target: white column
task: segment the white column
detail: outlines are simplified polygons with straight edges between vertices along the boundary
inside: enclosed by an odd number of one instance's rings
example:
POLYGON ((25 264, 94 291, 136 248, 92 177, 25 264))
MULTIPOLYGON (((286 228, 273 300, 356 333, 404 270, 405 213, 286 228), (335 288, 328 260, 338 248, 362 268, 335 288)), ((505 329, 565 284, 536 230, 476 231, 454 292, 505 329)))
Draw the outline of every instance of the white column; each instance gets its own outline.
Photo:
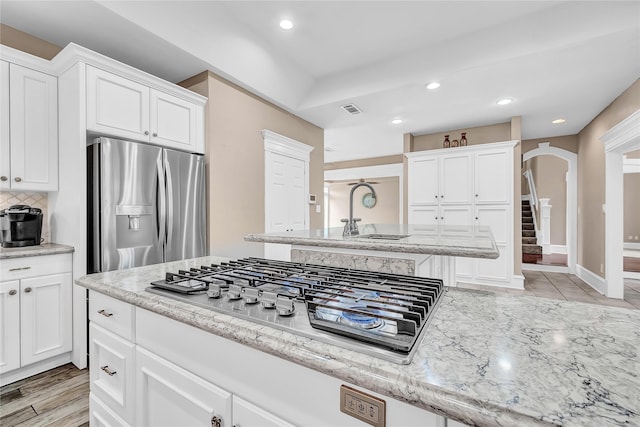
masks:
POLYGON ((551 218, 551 211, 552 205, 549 204, 550 200, 549 198, 543 198, 539 199, 540 217, 540 229, 541 235, 540 244, 542 247, 543 254, 550 254, 551 252, 550 232, 551 218))
POLYGON ((623 157, 621 153, 610 151, 605 153, 606 175, 606 181, 605 185, 606 193, 605 216, 605 275, 607 286, 606 296, 612 298, 617 298, 622 299, 624 295, 623 268, 623 243, 624 239, 623 224, 623 186, 624 184, 622 171, 623 167, 623 157))

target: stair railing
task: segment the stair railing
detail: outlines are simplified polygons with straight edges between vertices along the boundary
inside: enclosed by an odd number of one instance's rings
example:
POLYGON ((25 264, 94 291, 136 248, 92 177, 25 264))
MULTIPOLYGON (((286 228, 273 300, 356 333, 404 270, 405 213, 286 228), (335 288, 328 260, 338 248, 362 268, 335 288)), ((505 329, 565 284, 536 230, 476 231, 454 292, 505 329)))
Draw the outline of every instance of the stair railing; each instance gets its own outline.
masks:
MULTIPOLYGON (((532 214, 536 236, 540 236, 540 234, 537 222, 538 199, 534 181, 533 176, 531 169, 526 169, 523 175, 527 180, 529 191, 529 202, 532 210, 532 214)), ((536 238, 540 241, 539 237, 536 238)))

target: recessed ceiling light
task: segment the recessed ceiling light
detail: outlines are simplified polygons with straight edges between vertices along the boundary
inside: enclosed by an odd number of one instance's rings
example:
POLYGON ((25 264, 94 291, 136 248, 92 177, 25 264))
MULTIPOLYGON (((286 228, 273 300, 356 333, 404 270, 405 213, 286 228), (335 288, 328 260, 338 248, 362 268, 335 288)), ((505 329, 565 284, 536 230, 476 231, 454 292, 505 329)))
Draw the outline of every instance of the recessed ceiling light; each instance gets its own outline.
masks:
POLYGON ((511 103, 512 101, 513 100, 509 98, 505 98, 498 101, 497 102, 498 105, 507 105, 511 103))
POLYGON ((427 89, 432 90, 436 89, 440 87, 440 83, 436 82, 432 82, 427 85, 426 86, 427 89))
POLYGON ((561 118, 557 119, 556 119, 551 122, 554 124, 560 124, 566 122, 566 120, 561 118))
POLYGON ((401 119, 394 119, 390 122, 395 125, 400 124, 404 121, 401 119))
POLYGON ((281 21, 280 22, 279 24, 281 28, 285 30, 289 30, 293 28, 293 22, 287 19, 285 19, 281 21))

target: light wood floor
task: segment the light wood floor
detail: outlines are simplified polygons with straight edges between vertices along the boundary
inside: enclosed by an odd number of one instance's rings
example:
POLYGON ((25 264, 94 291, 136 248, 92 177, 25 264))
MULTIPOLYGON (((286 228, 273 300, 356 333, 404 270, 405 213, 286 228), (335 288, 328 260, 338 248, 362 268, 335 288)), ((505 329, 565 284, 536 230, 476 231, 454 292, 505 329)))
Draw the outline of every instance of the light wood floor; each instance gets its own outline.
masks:
POLYGON ((29 426, 84 427, 89 425, 89 376, 88 369, 79 370, 73 364, 67 364, 54 369, 5 386, 0 389, 0 426, 5 427, 16 426, 25 427, 29 426))
MULTIPOLYGON (((34 376, 0 388, 0 427, 17 426, 23 427, 31 426, 88 427, 89 411, 89 375, 87 369, 79 370, 70 363, 61 367, 34 376)), ((510 294, 526 295, 604 305, 640 309, 640 280, 625 279, 625 300, 620 300, 605 298, 575 275, 534 271, 525 271, 525 290, 516 290, 492 287, 467 286, 471 288, 510 294)))

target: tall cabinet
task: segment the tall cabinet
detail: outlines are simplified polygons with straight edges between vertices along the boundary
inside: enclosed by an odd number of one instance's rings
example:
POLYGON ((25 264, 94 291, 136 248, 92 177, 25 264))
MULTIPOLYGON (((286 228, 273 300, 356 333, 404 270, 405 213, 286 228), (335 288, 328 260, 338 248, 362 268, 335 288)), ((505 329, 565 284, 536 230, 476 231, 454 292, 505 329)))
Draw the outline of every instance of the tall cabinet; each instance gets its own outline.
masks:
POLYGON ((515 274, 514 193, 514 148, 519 140, 473 146, 405 153, 408 160, 408 220, 410 224, 444 226, 453 233, 457 226, 490 226, 501 256, 493 260, 456 257, 456 282, 523 288, 523 277, 515 274))

